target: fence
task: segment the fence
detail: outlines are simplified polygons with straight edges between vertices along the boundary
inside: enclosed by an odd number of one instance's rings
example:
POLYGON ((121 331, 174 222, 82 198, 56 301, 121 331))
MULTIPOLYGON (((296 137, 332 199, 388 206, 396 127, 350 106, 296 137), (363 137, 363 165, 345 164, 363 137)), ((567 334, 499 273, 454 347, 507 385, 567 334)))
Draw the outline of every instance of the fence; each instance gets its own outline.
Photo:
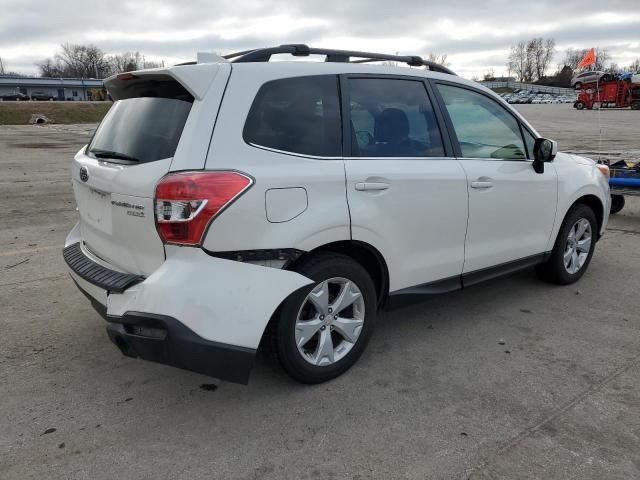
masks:
POLYGON ((515 90, 524 90, 536 93, 545 93, 569 95, 575 95, 576 93, 574 89, 539 85, 512 81, 480 81, 481 84, 486 87, 491 89, 500 88, 509 88, 515 90))

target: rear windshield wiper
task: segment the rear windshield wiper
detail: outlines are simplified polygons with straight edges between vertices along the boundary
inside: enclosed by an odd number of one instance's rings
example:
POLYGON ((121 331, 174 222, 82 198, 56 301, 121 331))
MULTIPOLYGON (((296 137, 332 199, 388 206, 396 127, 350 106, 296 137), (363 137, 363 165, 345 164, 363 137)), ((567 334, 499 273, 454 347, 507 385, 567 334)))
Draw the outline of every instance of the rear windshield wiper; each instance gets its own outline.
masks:
POLYGON ((99 158, 107 158, 114 159, 131 161, 136 162, 140 162, 140 159, 133 157, 129 155, 118 152, 108 150, 100 149, 93 149, 88 152, 99 158))

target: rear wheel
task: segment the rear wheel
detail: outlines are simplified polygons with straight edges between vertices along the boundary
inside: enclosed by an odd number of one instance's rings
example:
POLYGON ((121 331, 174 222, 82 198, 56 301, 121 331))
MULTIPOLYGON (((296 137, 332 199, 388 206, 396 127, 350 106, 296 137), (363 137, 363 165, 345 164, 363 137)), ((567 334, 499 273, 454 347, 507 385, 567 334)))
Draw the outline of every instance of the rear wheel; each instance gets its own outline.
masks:
POLYGON ((594 251, 597 232, 597 222, 595 214, 591 208, 583 204, 577 204, 572 207, 566 215, 557 237, 555 244, 550 257, 547 262, 538 266, 537 270, 543 279, 550 282, 563 285, 574 283, 583 275, 589 264, 594 251))
POLYGON ((365 349, 374 326, 377 307, 374 283, 365 269, 359 264, 347 256, 327 252, 323 252, 301 261, 293 270, 313 280, 314 284, 295 292, 282 304, 276 316, 272 334, 273 349, 284 370, 297 381, 311 384, 323 382, 341 375, 355 363, 365 349))
POLYGON ((623 195, 616 194, 612 194, 611 197, 611 205, 610 212, 611 214, 615 214, 619 212, 624 208, 625 204, 625 199, 623 195))

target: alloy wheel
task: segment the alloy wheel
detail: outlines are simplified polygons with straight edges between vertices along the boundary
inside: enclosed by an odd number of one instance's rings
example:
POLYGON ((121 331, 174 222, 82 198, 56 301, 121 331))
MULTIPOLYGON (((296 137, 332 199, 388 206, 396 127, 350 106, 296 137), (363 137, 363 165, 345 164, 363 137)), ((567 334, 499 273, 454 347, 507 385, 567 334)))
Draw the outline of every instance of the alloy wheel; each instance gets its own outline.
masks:
POLYGON ((351 280, 340 277, 334 277, 317 284, 306 297, 298 313, 295 326, 295 339, 298 350, 304 360, 309 363, 316 366, 325 366, 334 364, 346 356, 356 343, 362 331, 365 317, 365 304, 363 295, 358 286, 351 280))
POLYGON ((581 218, 573 225, 569 232, 567 239, 563 256, 564 264, 566 271, 570 274, 576 274, 584 265, 589 255, 592 241, 592 230, 590 222, 586 218, 581 218))

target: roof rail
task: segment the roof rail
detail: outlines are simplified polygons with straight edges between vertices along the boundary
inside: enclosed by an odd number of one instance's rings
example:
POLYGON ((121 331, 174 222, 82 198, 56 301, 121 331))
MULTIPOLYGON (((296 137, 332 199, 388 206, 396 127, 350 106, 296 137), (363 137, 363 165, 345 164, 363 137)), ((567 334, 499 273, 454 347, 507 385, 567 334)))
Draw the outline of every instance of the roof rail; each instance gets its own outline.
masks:
POLYGON ((408 64, 410 66, 425 66, 432 71, 454 75, 457 75, 445 66, 423 59, 419 56, 404 56, 376 53, 356 51, 316 48, 310 47, 304 44, 287 44, 276 47, 272 47, 241 51, 222 56, 236 63, 259 62, 268 62, 273 54, 289 54, 296 56, 325 55, 325 62, 364 63, 378 61, 394 61, 408 64), (351 60, 352 56, 359 60, 351 60))

